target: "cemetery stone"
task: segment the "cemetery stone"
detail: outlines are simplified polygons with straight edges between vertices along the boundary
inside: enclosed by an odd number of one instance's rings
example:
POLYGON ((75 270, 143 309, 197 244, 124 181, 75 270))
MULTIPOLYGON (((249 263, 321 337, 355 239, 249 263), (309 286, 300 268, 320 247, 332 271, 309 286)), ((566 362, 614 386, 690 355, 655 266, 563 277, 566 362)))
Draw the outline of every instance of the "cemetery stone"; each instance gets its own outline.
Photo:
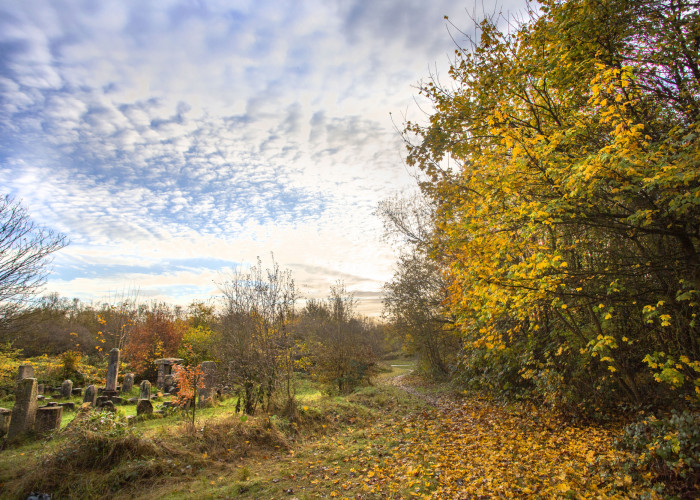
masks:
POLYGON ((145 414, 149 415, 153 413, 153 406, 152 402, 148 399, 140 399, 137 404, 137 415, 141 415, 145 414))
POLYGON ((150 400, 151 394, 151 385, 149 381, 145 380, 141 382, 140 386, 140 390, 139 399, 145 399, 150 400))
POLYGON ((134 374, 132 373, 127 373, 124 377, 121 389, 123 393, 127 393, 131 391, 133 387, 134 379, 134 374))
POLYGON ((96 401, 97 393, 96 389, 94 385, 90 385, 86 388, 83 400, 83 402, 87 402, 92 404, 92 406, 96 406, 96 401))
POLYGON ((34 368, 32 365, 28 364, 23 364, 25 365, 20 365, 18 369, 17 379, 18 381, 27 378, 34 378, 34 368))
POLYGON ((113 348, 110 352, 109 356, 109 360, 106 383, 105 388, 106 391, 117 391, 117 382, 119 366, 120 354, 120 350, 117 348, 113 348))
POLYGON ((68 399, 71 397, 72 393, 73 382, 70 380, 65 380, 62 385, 61 388, 61 397, 68 399))
POLYGON ((50 432, 56 429, 60 429, 61 422, 62 420, 63 406, 56 406, 52 407, 46 406, 37 409, 34 430, 38 434, 42 434, 50 432))
POLYGON ((206 361, 201 363, 200 367, 204 375, 203 379, 204 387, 198 389, 199 404, 204 407, 213 405, 216 395, 216 365, 214 361, 206 361))
POLYGON ((0 438, 6 435, 9 429, 12 412, 10 409, 0 408, 0 438))
POLYGON ((7 438, 11 440, 23 434, 33 430, 36 415, 37 405, 37 382, 35 378, 27 378, 19 381, 16 387, 15 404, 10 422, 7 438))

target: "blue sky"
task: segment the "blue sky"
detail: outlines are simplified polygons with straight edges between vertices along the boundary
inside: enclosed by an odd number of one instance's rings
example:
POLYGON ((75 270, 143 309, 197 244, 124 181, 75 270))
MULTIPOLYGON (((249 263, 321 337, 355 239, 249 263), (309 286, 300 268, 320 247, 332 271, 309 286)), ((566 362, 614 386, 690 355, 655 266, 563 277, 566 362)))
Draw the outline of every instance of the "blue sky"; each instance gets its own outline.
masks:
POLYGON ((446 80, 448 61, 455 48, 443 17, 468 28, 470 7, 447 0, 227 1, 70 1, 0 0, 0 189, 20 199, 37 222, 67 234, 72 244, 56 254, 46 290, 87 300, 105 298, 127 289, 138 289, 140 297, 184 304, 217 296, 217 286, 232 269, 254 263, 258 255, 269 265, 271 251, 282 267, 291 269, 303 297, 323 297, 338 278, 358 295, 361 313, 379 313, 381 283, 391 278, 395 254, 381 238, 381 223, 372 214, 378 201, 415 185, 411 171, 403 164, 404 148, 395 128, 405 118, 425 120, 415 86, 435 71, 446 80))

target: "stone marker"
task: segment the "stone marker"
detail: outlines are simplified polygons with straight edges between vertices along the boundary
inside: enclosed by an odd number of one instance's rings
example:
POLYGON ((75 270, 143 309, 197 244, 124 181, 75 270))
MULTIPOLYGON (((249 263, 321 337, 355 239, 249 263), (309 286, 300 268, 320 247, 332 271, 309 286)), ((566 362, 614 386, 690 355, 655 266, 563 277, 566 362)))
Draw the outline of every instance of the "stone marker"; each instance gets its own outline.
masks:
POLYGON ((60 428, 62 419, 63 410, 63 406, 50 407, 46 406, 37 409, 34 430, 38 434, 44 434, 60 428))
POLYGON ((72 391, 72 395, 75 396, 82 396, 83 392, 83 389, 81 388, 73 388, 72 391))
POLYGON ((94 385, 89 385, 85 390, 83 401, 85 403, 90 403, 94 407, 96 404, 97 391, 94 385))
POLYGON ((73 402, 61 402, 63 403, 59 403, 58 406, 66 409, 67 410, 71 410, 71 411, 75 410, 75 403, 73 402))
POLYGON ((119 366, 120 354, 120 350, 117 348, 113 348, 110 352, 109 357, 109 361, 106 381, 105 390, 108 391, 117 391, 117 382, 119 366))
POLYGON ((149 415, 153 413, 153 406, 152 402, 148 399, 139 399, 136 410, 137 410, 137 415, 145 415, 143 414, 149 415))
POLYGON ((109 396, 99 396, 96 398, 96 402, 95 404, 96 408, 100 408, 106 404, 104 403, 110 402, 111 404, 111 397, 109 396))
POLYGON ((6 435, 8 431, 10 423, 12 412, 10 409, 0 408, 0 438, 6 435))
POLYGON ((65 380, 62 385, 61 388, 61 397, 68 399, 71 397, 72 393, 73 382, 70 380, 65 380))
POLYGON ((116 412, 116 409, 113 402, 111 401, 105 401, 100 407, 100 409, 104 411, 104 410, 112 412, 116 412))
POLYGON ((17 377, 17 381, 27 378, 34 378, 34 367, 29 364, 19 365, 17 377))
POLYGON ((170 374, 164 376, 163 387, 163 392, 166 393, 171 393, 176 386, 176 383, 174 375, 170 374))
POLYGON ((19 381, 16 386, 15 405, 12 412, 12 416, 8 432, 8 439, 11 440, 23 434, 33 430, 36 415, 37 405, 37 380, 34 378, 27 378, 19 381))
POLYGON ((199 406, 203 407, 214 405, 216 394, 216 363, 213 361, 203 361, 200 366, 203 373, 203 381, 204 387, 198 389, 199 406))
POLYGON ((43 384, 38 384, 38 394, 39 394, 43 395, 45 391, 45 385, 43 384))
POLYGON ((127 393, 131 391, 133 387, 134 379, 134 374, 132 373, 127 373, 124 377, 122 385, 121 390, 123 393, 127 393))
POLYGON ((151 385, 149 381, 147 380, 143 380, 140 385, 140 390, 139 399, 143 399, 150 400, 151 394, 151 385))

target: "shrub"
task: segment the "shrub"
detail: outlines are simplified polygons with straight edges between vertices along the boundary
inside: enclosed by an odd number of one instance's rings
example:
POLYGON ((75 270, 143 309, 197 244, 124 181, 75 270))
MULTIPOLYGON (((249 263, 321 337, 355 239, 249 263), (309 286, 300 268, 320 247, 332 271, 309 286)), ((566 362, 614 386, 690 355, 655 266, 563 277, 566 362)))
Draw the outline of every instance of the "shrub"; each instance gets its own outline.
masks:
POLYGON ((646 477, 665 484, 672 491, 676 492, 700 486, 700 413, 685 411, 681 413, 672 412, 672 416, 660 419, 653 416, 627 426, 624 435, 617 443, 618 447, 633 452, 632 466, 646 477))

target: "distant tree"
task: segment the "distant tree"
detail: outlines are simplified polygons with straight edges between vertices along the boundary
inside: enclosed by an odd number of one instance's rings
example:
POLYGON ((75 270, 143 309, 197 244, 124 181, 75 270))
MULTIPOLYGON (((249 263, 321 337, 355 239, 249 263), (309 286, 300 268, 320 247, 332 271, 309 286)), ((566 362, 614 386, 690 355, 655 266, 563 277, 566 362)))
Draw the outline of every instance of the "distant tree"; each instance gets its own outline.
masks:
POLYGON ((356 300, 353 294, 349 292, 343 282, 338 282, 330 288, 330 296, 324 301, 310 300, 298 318, 297 329, 304 338, 305 354, 308 359, 311 373, 318 379, 340 393, 349 393, 358 386, 367 383, 374 372, 376 359, 381 347, 382 328, 356 313, 356 300))
POLYGON ((156 369, 154 361, 160 358, 173 356, 177 353, 184 334, 188 326, 183 320, 176 318, 174 312, 164 303, 152 304, 150 311, 145 311, 145 317, 137 321, 127 341, 125 348, 125 357, 137 374, 145 378, 152 379, 156 378, 156 369))
POLYGON ((423 253, 417 252, 402 255, 399 259, 394 277, 384 285, 384 315, 391 321, 395 335, 402 337, 404 349, 410 353, 417 354, 421 362, 421 367, 424 371, 437 375, 447 375, 457 363, 457 356, 460 350, 460 340, 454 326, 454 319, 447 313, 442 305, 449 292, 448 285, 438 266, 423 253))
POLYGON ((28 304, 45 282, 52 253, 66 246, 68 242, 66 236, 36 225, 30 218, 26 210, 20 203, 9 196, 5 196, 0 202, 0 328, 7 328, 16 315, 28 304))
POLYGON ((293 317, 297 293, 290 270, 282 270, 274 260, 271 268, 264 269, 259 258, 258 263, 247 271, 236 271, 220 286, 224 296, 223 311, 218 328, 220 332, 214 352, 223 363, 226 380, 241 389, 244 411, 249 414, 253 413, 259 403, 264 403, 269 410, 273 393, 280 388, 284 390, 289 403, 294 398, 293 376, 295 345, 289 326, 293 317))

